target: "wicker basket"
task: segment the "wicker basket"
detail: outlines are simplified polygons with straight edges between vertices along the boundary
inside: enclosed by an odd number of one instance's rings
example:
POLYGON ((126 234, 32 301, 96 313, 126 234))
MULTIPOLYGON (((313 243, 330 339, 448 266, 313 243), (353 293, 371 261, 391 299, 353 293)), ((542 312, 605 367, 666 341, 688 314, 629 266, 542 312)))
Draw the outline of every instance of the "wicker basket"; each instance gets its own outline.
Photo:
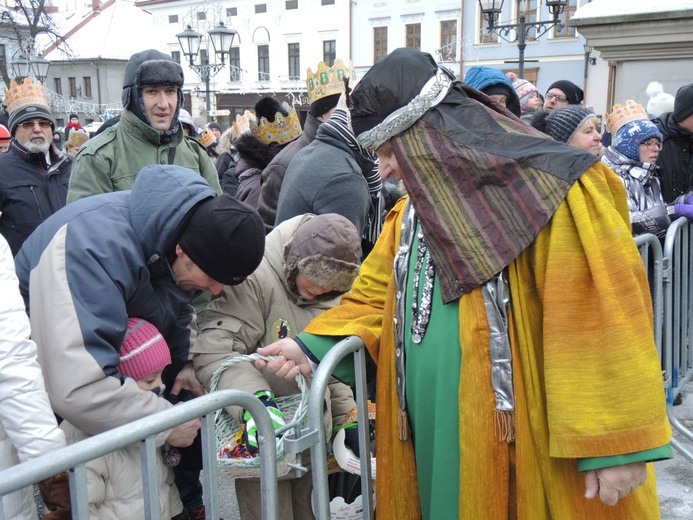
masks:
MULTIPOLYGON (((260 476, 259 457, 245 458, 230 458, 219 456, 223 448, 234 449, 238 444, 238 439, 243 425, 234 419, 225 409, 220 409, 215 416, 215 423, 217 458, 218 467, 227 470, 231 478, 248 478, 260 476)), ((308 394, 309 389, 304 377, 300 372, 296 379, 301 393, 282 397, 278 397, 274 400, 283 414, 287 424, 295 420, 303 427, 306 421, 308 394)), ((292 468, 288 465, 296 462, 295 453, 285 453, 283 447, 283 439, 288 435, 292 435, 295 429, 291 428, 281 434, 276 439, 277 453, 277 476, 283 476, 289 473, 292 468)), ((228 367, 239 363, 260 360, 271 361, 274 357, 262 356, 258 354, 251 354, 231 358, 224 362, 215 372, 211 381, 211 391, 216 391, 222 374, 228 367)))

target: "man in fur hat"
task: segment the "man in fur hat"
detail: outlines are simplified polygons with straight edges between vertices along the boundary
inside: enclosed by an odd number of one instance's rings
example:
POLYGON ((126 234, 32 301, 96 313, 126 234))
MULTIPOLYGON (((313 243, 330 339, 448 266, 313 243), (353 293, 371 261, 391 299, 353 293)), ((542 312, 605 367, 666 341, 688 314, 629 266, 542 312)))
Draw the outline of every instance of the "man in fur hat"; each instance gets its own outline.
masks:
POLYGON ((68 203, 93 194, 130 189, 137 174, 143 166, 154 164, 176 164, 199 172, 217 192, 221 191, 214 166, 204 149, 194 139, 186 139, 178 116, 184 99, 182 89, 184 81, 182 69, 171 57, 156 50, 151 49, 134 54, 126 66, 122 96, 123 110, 119 123, 88 142, 74 162, 73 173, 68 192, 68 203))

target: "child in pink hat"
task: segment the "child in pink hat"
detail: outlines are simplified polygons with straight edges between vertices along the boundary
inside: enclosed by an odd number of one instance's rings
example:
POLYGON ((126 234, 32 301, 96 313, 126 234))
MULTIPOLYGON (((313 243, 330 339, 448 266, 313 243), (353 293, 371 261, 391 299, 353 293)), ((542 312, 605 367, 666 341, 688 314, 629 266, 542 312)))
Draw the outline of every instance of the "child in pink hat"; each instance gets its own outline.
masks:
MULTIPOLYGON (((113 452, 86 463, 90 517, 109 518, 145 519, 139 443, 113 452)), ((141 390, 152 391, 161 396, 164 389, 161 376, 165 367, 171 363, 170 351, 166 342, 155 326, 139 318, 129 318, 126 334, 120 350, 120 363, 117 368, 121 377, 134 379, 141 390)), ((176 520, 188 519, 174 482, 174 475, 171 466, 176 464, 176 452, 171 453, 165 444, 166 458, 160 449, 157 454, 161 518, 176 520)), ((65 432, 68 444, 72 444, 89 436, 65 420, 59 427, 65 432)))

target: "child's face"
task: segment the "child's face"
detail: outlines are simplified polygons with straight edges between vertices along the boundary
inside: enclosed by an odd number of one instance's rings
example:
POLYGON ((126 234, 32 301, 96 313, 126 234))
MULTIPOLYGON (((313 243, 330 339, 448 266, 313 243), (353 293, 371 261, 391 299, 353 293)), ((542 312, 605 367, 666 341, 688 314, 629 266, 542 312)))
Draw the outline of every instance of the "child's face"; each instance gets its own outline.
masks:
POLYGON ((72 117, 70 120, 71 123, 75 124, 79 122, 79 119, 76 117, 72 117))
POLYGON ((150 391, 162 385, 162 370, 161 370, 137 381, 138 387, 143 390, 150 391))

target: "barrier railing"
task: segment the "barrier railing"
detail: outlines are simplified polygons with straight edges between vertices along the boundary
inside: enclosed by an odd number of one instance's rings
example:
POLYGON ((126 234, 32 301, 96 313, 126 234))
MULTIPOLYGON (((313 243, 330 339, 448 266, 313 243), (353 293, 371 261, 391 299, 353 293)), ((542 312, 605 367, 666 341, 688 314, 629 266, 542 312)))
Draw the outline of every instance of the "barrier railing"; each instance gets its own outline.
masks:
MULTIPOLYGON (((693 380, 693 339, 691 335, 693 331, 693 267, 690 262, 693 243, 693 228, 685 218, 680 218, 670 225, 665 236, 663 248, 659 248, 660 240, 653 235, 643 235, 636 237, 636 242, 641 252, 648 274, 653 301, 655 336, 662 366, 663 380, 666 393, 667 413, 673 428, 689 440, 693 441, 693 432, 678 420, 674 413, 673 404, 686 385, 693 380)), ((693 451, 673 437, 670 444, 692 463, 693 451)))
MULTIPOLYGON (((258 398, 248 393, 236 390, 224 390, 209 394, 119 427, 10 468, 0 471, 0 497, 14 491, 28 486, 64 471, 68 471, 73 519, 89 519, 89 512, 85 463, 136 442, 140 442, 146 519, 156 519, 161 517, 159 507, 155 438, 157 434, 199 417, 201 421, 200 433, 202 442, 204 503, 208 520, 219 518, 219 513, 214 412, 226 406, 237 405, 248 410, 256 422, 263 455, 260 460, 263 519, 278 519, 276 451, 272 421, 265 407, 258 398)), ((0 499, 0 520, 6 519, 0 499)))

